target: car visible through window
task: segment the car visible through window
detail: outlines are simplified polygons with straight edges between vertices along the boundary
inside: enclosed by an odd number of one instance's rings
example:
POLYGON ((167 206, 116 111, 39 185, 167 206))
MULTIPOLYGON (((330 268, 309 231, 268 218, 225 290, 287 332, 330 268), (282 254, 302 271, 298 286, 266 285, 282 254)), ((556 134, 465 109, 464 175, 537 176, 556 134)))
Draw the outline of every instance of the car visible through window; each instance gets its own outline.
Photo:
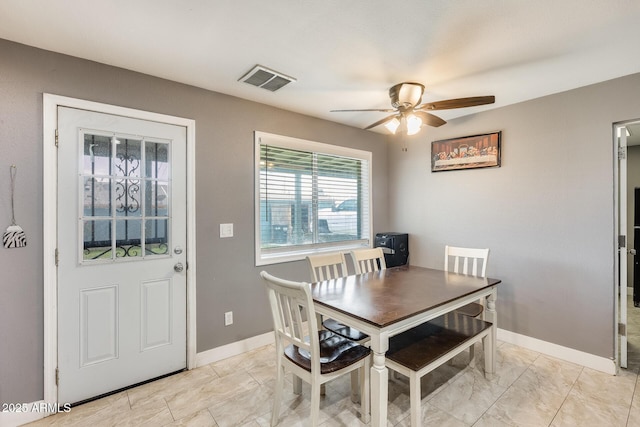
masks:
POLYGON ((338 234, 342 234, 356 236, 358 235, 358 215, 357 206, 358 204, 356 199, 348 199, 331 208, 318 209, 318 215, 319 223, 323 226, 319 228, 322 230, 326 223, 326 230, 331 233, 338 234))

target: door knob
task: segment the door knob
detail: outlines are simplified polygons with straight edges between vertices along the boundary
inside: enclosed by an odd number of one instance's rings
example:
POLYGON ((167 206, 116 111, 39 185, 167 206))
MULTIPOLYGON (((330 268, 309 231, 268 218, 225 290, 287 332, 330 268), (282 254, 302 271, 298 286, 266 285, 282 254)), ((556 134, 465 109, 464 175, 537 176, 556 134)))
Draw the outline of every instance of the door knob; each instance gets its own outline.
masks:
POLYGON ((184 269, 184 267, 182 263, 179 262, 174 265, 174 271, 179 273, 183 271, 184 269))

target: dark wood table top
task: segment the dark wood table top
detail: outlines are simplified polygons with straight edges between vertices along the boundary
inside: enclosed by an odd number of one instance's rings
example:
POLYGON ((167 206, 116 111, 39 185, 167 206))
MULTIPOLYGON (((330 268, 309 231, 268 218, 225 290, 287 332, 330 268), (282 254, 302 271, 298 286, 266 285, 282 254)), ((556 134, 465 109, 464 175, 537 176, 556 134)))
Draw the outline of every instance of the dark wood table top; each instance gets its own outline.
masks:
POLYGON ((316 303, 326 306, 381 328, 479 291, 497 285, 501 280, 463 275, 434 269, 406 265, 360 275, 353 275, 341 278, 311 284, 313 298, 316 303))

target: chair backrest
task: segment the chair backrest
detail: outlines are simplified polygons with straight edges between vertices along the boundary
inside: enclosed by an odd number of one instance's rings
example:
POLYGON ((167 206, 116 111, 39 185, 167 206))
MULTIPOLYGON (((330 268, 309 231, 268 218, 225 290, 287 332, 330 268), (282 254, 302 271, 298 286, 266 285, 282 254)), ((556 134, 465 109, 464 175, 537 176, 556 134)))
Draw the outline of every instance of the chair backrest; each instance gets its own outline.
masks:
POLYGON ((356 274, 361 274, 386 269, 386 264, 384 254, 381 247, 376 248, 355 250, 350 252, 354 265, 356 274))
POLYGON ((263 270, 260 275, 266 284, 269 302, 273 319, 277 353, 282 354, 286 346, 292 344, 310 355, 312 372, 320 372, 320 357, 314 357, 320 354, 318 332, 314 307, 309 284, 304 282, 298 282, 281 279, 271 275, 263 270), (315 321, 306 322, 308 327, 308 341, 305 337, 304 318, 315 321))
POLYGON ((315 282, 343 277, 348 275, 345 257, 343 253, 341 252, 337 253, 307 256, 308 263, 311 274, 311 280, 315 282))
POLYGON ((445 254, 444 269, 447 271, 451 271, 457 273, 482 277, 486 277, 486 271, 488 262, 489 252, 488 248, 484 249, 466 248, 459 247, 445 246, 445 254), (450 268, 450 258, 453 262, 452 268, 450 268))

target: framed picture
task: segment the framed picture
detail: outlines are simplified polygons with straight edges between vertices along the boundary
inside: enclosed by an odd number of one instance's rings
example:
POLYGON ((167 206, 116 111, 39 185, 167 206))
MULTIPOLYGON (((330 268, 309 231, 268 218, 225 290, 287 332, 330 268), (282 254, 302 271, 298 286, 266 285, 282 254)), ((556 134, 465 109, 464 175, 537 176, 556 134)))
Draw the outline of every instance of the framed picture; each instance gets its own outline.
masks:
POLYGON ((491 167, 500 167, 501 147, 501 131, 491 133, 434 141, 431 144, 431 172, 491 167))

